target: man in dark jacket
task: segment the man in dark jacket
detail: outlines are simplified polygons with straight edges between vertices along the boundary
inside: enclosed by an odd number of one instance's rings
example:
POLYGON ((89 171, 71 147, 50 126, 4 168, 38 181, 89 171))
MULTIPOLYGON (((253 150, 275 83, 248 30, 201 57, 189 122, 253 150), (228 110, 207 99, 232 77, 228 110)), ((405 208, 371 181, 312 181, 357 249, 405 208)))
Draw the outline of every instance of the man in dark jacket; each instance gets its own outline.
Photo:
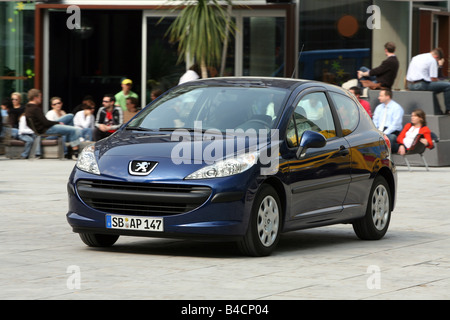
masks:
POLYGON ((115 105, 115 98, 113 94, 106 94, 103 98, 102 102, 102 106, 99 110, 96 116, 95 127, 93 133, 93 137, 94 141, 100 140, 109 136, 117 130, 123 123, 123 113, 121 107, 115 105))
POLYGON ((384 46, 385 54, 387 57, 379 66, 370 70, 366 68, 362 67, 358 72, 358 80, 370 79, 374 82, 379 83, 381 88, 391 89, 393 85, 396 78, 399 67, 399 62, 395 54, 395 50, 396 48, 394 42, 387 42, 384 46))
MULTIPOLYGON (((28 126, 37 132, 37 134, 59 134, 63 135, 64 141, 68 143, 72 148, 74 155, 77 155, 80 142, 81 130, 78 128, 54 121, 51 121, 46 118, 41 107, 42 99, 41 91, 37 89, 31 89, 28 93, 28 99, 29 101, 25 108, 25 114, 28 126)), ((64 142, 64 151, 66 156, 71 158, 71 154, 69 153, 64 142)))

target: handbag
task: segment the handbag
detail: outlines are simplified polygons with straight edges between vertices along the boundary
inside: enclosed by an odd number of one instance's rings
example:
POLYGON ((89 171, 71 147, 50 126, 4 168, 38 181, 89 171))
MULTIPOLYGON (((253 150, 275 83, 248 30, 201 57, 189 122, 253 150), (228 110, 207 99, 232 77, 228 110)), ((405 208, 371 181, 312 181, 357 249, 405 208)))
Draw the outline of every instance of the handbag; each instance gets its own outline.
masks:
POLYGON ((411 146, 407 151, 407 154, 420 154, 424 152, 426 148, 426 146, 422 143, 420 141, 421 138, 425 138, 423 134, 417 134, 411 146))

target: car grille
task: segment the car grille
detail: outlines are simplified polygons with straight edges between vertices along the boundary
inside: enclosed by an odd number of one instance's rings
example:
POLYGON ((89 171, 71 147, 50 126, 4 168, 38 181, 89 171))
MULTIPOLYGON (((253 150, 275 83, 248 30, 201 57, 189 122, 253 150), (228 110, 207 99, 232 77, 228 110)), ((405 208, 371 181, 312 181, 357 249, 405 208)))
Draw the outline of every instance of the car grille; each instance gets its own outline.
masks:
POLYGON ((98 210, 117 214, 145 216, 163 216, 174 215, 184 213, 195 209, 202 205, 209 197, 211 193, 211 188, 202 186, 142 183, 134 183, 87 180, 80 180, 77 184, 77 190, 82 200, 89 206, 98 210))

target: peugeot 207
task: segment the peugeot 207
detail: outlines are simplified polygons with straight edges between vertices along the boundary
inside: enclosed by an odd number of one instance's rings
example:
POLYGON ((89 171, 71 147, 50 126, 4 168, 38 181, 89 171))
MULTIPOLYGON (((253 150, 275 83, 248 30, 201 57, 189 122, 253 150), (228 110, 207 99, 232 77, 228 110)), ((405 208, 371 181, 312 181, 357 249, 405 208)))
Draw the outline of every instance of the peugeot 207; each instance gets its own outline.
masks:
POLYGON ((270 255, 276 247, 282 233, 297 230, 341 223, 351 224, 357 236, 362 239, 381 239, 387 231, 395 203, 396 187, 396 170, 391 158, 390 148, 382 133, 375 128, 369 116, 353 95, 341 88, 324 83, 291 79, 234 77, 197 80, 175 87, 150 104, 112 135, 85 148, 80 155, 70 176, 68 184, 69 204, 67 218, 74 231, 79 234, 83 242, 90 246, 112 246, 121 235, 132 236, 211 239, 215 238, 236 241, 243 253, 254 256, 270 255))

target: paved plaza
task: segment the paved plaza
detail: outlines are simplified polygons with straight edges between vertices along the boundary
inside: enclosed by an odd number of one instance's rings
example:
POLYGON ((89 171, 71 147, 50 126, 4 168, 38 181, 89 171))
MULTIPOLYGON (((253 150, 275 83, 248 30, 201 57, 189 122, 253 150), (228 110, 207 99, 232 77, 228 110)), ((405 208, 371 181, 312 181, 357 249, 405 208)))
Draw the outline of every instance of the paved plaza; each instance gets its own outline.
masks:
POLYGON ((66 223, 67 201, 66 182, 75 162, 67 160, 10 160, 0 156, 0 299, 51 300, 124 299, 196 300, 237 300, 366 299, 373 300, 396 299, 450 299, 450 167, 430 168, 429 172, 419 166, 411 173, 404 167, 398 167, 398 199, 389 230, 384 239, 379 241, 361 241, 355 236, 351 225, 340 225, 283 234, 278 248, 272 256, 261 258, 243 257, 232 243, 200 242, 166 239, 121 237, 115 246, 103 250, 86 247, 66 223))

